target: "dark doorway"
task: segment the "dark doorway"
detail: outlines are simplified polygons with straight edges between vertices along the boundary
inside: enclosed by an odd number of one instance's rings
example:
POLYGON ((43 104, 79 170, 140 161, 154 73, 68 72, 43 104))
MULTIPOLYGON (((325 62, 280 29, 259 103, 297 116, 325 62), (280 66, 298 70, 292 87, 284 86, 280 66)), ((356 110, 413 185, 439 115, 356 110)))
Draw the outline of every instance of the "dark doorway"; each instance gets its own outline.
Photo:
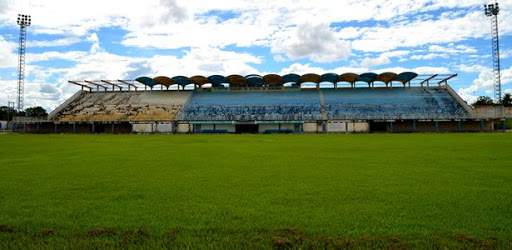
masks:
POLYGON ((238 133, 258 133, 259 131, 259 125, 257 124, 237 124, 239 125, 235 125, 235 132, 238 133))
POLYGON ((93 132, 98 133, 105 133, 105 124, 99 123, 95 123, 94 126, 95 126, 94 129, 95 131, 93 132))
POLYGON ((386 132, 387 130, 387 123, 385 122, 377 122, 371 121, 370 124, 370 131, 373 132, 386 132))

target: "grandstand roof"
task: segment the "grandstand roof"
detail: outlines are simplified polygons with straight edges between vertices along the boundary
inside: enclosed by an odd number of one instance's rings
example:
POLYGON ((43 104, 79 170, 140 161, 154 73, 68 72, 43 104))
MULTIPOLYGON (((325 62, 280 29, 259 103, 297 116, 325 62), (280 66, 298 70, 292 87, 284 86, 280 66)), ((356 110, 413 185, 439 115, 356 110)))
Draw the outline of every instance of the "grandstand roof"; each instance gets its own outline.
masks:
POLYGON ((417 73, 411 72, 404 72, 399 74, 391 72, 385 72, 380 74, 369 72, 361 74, 349 73, 338 74, 333 72, 320 75, 313 73, 309 73, 301 75, 293 73, 283 75, 273 74, 268 74, 263 76, 255 74, 244 75, 233 74, 228 76, 218 75, 203 76, 199 75, 190 77, 184 76, 175 76, 171 77, 165 76, 158 76, 153 78, 146 76, 139 77, 134 80, 112 80, 82 81, 69 81, 70 83, 92 90, 100 91, 100 88, 106 91, 117 88, 122 91, 125 87, 137 89, 136 83, 143 86, 149 86, 152 90, 155 85, 165 86, 168 90, 171 85, 180 85, 182 90, 188 85, 192 85, 200 87, 206 84, 211 84, 212 87, 221 87, 226 84, 232 87, 253 87, 282 85, 288 83, 294 83, 291 87, 304 83, 314 83, 319 87, 321 82, 328 82, 333 83, 336 87, 338 82, 349 82, 353 88, 356 82, 364 82, 370 85, 374 82, 383 82, 387 85, 392 82, 398 82, 410 86, 412 81, 417 85, 429 84, 429 82, 433 82, 439 85, 444 84, 450 79, 458 74, 444 75, 439 74, 431 75, 423 75, 419 78, 417 73))

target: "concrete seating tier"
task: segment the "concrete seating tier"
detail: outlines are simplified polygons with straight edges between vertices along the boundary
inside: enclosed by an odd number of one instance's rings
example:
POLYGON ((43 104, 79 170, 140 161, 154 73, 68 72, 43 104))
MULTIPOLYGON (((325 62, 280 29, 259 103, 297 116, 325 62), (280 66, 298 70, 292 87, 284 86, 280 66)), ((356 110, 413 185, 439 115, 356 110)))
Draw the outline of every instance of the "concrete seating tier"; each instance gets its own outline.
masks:
POLYGON ((459 103, 444 89, 434 89, 412 88, 405 89, 399 88, 383 89, 360 89, 340 91, 332 90, 323 90, 325 101, 326 112, 329 119, 334 120, 387 120, 410 119, 459 119, 468 118, 469 115, 459 103))
POLYGON ((191 96, 191 92, 154 92, 85 92, 61 111, 57 116, 59 122, 70 122, 74 121, 78 122, 97 121, 149 121, 156 120, 160 121, 164 120, 174 120, 176 115, 191 96))
POLYGON ((319 99, 318 91, 290 91, 268 92, 259 91, 245 92, 217 92, 205 93, 199 92, 194 94, 188 104, 181 113, 179 119, 183 120, 198 121, 230 121, 234 120, 241 121, 264 120, 317 120, 322 119, 321 105, 319 99))

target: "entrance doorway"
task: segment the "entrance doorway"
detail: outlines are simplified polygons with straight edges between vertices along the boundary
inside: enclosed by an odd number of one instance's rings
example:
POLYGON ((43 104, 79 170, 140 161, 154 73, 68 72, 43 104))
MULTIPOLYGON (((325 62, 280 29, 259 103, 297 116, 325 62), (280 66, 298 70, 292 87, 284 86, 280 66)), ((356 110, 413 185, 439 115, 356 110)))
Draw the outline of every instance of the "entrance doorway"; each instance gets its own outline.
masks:
POLYGON ((259 125, 257 124, 238 124, 236 125, 235 126, 235 133, 258 133, 259 131, 259 125))

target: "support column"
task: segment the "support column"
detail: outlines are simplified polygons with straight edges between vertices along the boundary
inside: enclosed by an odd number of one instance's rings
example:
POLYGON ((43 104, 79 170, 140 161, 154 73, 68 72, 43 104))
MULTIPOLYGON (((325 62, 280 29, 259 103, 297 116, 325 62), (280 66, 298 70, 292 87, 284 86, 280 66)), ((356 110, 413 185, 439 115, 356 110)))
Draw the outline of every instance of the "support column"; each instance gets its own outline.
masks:
POLYGON ((458 122, 458 132, 462 132, 462 122, 460 119, 458 122))
POLYGON ((40 123, 36 123, 36 131, 39 135, 40 131, 40 123))
POLYGON ((439 132, 439 125, 438 121, 435 121, 435 131, 436 133, 439 132))
POLYGON ((349 123, 347 122, 345 122, 345 133, 349 133, 349 123))
POLYGON ((327 125, 325 121, 323 121, 322 124, 322 133, 325 133, 323 134, 327 133, 327 125))
POLYGON ((413 120, 413 132, 416 132, 417 127, 416 129, 417 126, 416 121, 417 120, 413 120))
POLYGON ((506 132, 506 121, 504 118, 502 121, 502 128, 503 132, 506 132))
POLYGON ((27 133, 27 125, 25 122, 23 125, 23 133, 27 133))
POLYGON ((54 123, 54 133, 57 134, 58 132, 58 124, 56 123, 54 123))
POLYGON ((91 131, 94 135, 95 131, 95 126, 94 121, 91 126, 91 131))
POLYGON ((133 123, 130 123, 130 133, 133 134, 134 132, 134 127, 133 123))
POLYGON ((394 131, 394 122, 391 121, 390 124, 390 131, 388 132, 393 133, 394 131))
POLYGON ((111 134, 114 134, 115 132, 115 123, 112 123, 111 128, 111 134))
MULTIPOLYGON (((155 124, 151 122, 150 125, 150 133, 152 134, 154 131, 153 124, 155 124)), ((179 86, 178 87, 179 89, 179 86)))
POLYGON ((73 122, 72 127, 73 125, 72 129, 72 133, 76 133, 76 122, 73 122))
POLYGON ((480 132, 483 132, 484 130, 484 122, 482 119, 480 122, 480 132))

